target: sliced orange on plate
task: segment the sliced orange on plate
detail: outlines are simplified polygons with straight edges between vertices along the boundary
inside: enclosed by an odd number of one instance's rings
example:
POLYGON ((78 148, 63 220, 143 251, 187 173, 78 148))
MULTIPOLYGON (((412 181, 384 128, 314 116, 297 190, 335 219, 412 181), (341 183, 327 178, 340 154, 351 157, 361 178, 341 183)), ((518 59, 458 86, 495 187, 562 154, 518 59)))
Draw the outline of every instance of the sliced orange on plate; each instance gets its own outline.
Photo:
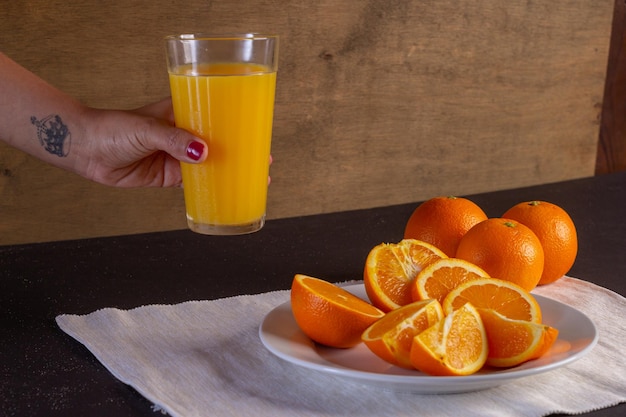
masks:
POLYGON ((478 309, 486 331, 489 349, 487 364, 496 367, 512 367, 527 361, 538 358, 546 353, 558 338, 558 330, 550 326, 527 321, 510 319, 493 310, 487 309, 478 309))
POLYGON ((354 295, 346 290, 327 281, 305 275, 297 274, 292 281, 291 294, 291 308, 296 322, 301 330, 310 338, 316 342, 330 347, 345 348, 351 347, 361 342, 361 334, 373 323, 384 316, 383 312, 366 301, 354 295))
POLYGON ((443 312, 439 302, 435 300, 425 300, 408 304, 392 311, 366 329, 362 336, 362 340, 369 349, 380 358, 394 365, 405 368, 413 369, 410 360, 410 351, 413 337, 440 321, 443 317, 443 312))
POLYGON ((521 287, 511 282, 493 278, 481 278, 463 283, 454 289, 446 296, 442 305, 445 314, 447 315, 469 302, 476 308, 492 309, 510 319, 523 320, 541 324, 542 318, 540 306, 532 295, 521 287))
POLYGON ((487 360, 488 350, 487 336, 480 315, 471 304, 467 303, 460 308, 451 313, 434 325, 414 337, 410 352, 410 361, 415 368, 427 374, 439 376, 453 376, 470 375, 480 370, 487 360))
POLYGON ((364 271, 364 284, 368 297, 375 306, 386 312, 390 311, 412 302, 411 285, 419 272, 428 265, 439 259, 448 257, 441 250, 428 243, 413 239, 405 239, 396 244, 385 243, 378 245, 371 250, 367 258, 364 271))
POLYGON ((419 273, 411 286, 412 300, 436 299, 442 304, 446 295, 461 284, 468 281, 489 276, 483 269, 467 261, 456 258, 443 258, 435 261, 426 267, 419 273))

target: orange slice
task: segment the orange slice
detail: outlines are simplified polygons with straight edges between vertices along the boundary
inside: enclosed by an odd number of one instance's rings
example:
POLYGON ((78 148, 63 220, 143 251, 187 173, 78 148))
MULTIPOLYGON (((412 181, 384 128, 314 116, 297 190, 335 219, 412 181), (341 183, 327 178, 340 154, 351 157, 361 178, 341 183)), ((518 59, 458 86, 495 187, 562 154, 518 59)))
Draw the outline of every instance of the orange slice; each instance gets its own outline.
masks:
POLYGON ((487 336, 489 349, 487 364, 496 367, 511 367, 539 357, 545 354, 555 342, 558 336, 558 330, 546 325, 520 320, 510 319, 493 310, 487 309, 478 309, 484 325, 487 336))
POLYGON ((532 295, 521 287, 511 282, 493 278, 481 278, 463 283, 453 290, 446 296, 442 305, 444 312, 446 315, 459 308, 468 302, 477 308, 492 309, 509 318, 519 320, 523 320, 541 324, 542 319, 540 306, 532 295))
POLYGON ((445 297, 449 292, 463 283, 475 279, 489 277, 489 275, 481 268, 465 260, 454 258, 444 258, 435 261, 426 267, 419 273, 411 286, 412 300, 436 299, 442 304, 445 297))
POLYGON ((438 323, 414 337, 410 353, 410 360, 415 368, 430 375, 444 376, 470 375, 480 370, 487 360, 488 350, 487 338, 483 324, 478 311, 468 303, 446 317, 438 323))
POLYGON ((409 356, 413 337, 443 319, 443 313, 440 303, 435 300, 425 300, 408 304, 390 312, 366 329, 362 336, 362 340, 371 351, 384 360, 394 365, 405 368, 413 369, 409 356))
POLYGON ((411 239, 405 239, 396 244, 383 243, 373 248, 368 255, 364 271, 364 283, 367 294, 372 303, 383 311, 387 312, 412 302, 411 289, 411 283, 422 269, 436 260, 447 257, 443 252, 434 246, 422 241, 411 239))
POLYGON ((361 342, 361 335, 365 329, 377 320, 384 316, 384 313, 366 301, 331 283, 317 278, 296 274, 291 287, 291 306, 294 317, 299 327, 307 336, 316 342, 330 347, 345 348, 351 347, 361 342))

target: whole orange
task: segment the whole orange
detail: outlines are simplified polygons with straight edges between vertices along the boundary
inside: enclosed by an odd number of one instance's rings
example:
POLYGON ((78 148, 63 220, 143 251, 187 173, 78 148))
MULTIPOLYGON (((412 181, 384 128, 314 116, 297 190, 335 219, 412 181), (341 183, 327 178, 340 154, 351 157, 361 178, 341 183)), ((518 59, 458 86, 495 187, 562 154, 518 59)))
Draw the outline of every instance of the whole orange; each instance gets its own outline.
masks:
POLYGON ((547 284, 556 281, 568 272, 573 265, 577 255, 578 245, 576 228, 569 214, 562 208, 552 203, 541 201, 528 201, 516 205, 509 209, 503 216, 517 221, 529 227, 538 236, 543 248, 545 257, 544 270, 538 285, 547 284))
POLYGON ((411 215, 405 227, 404 238, 421 240, 431 244, 443 251, 449 257, 454 257, 460 240, 469 229, 478 223, 488 218, 482 209, 469 199, 451 196, 444 197, 433 197, 419 205, 411 215))
POLYGON ((455 257, 471 262, 484 270, 492 277, 510 281, 529 291, 536 287, 542 275, 544 266, 544 252, 540 240, 530 228, 514 220, 502 218, 490 218, 474 226, 461 238, 455 257))

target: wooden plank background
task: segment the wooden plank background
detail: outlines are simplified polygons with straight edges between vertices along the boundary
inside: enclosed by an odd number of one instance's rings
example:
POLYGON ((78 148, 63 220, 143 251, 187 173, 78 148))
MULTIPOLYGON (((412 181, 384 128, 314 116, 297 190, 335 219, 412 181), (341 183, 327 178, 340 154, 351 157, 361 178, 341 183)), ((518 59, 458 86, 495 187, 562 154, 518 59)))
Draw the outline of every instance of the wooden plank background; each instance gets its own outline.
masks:
MULTIPOLYGON (((0 49, 27 68, 90 105, 111 108, 133 108, 169 95, 161 37, 178 32, 272 32, 282 35, 272 151, 274 158, 268 208, 269 219, 410 202, 447 194, 461 195, 594 175, 599 126, 614 5, 612 0, 521 1, 381 0, 335 2, 331 0, 164 1, 33 0, 26 2, 5 2, 0 10, 0 49)), ((95 184, 45 164, 0 144, 0 244, 67 239, 185 228, 182 194, 178 189, 116 189, 95 184)))
POLYGON ((598 145, 596 174, 603 174, 626 170, 626 0, 615 0, 615 5, 606 81, 601 123, 601 127, 598 145))

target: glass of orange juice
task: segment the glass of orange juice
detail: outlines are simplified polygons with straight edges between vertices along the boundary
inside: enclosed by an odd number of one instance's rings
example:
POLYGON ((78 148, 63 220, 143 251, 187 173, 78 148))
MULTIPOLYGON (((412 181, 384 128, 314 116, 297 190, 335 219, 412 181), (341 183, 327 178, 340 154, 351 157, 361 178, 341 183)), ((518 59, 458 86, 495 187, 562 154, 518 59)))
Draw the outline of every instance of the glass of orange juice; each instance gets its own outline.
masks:
POLYGON ((208 157, 202 164, 181 163, 187 220, 190 229, 199 233, 215 235, 230 235, 254 232, 262 228, 265 221, 278 51, 278 36, 257 34, 226 35, 182 34, 165 37, 168 71, 176 125, 205 140, 208 145, 208 157))

